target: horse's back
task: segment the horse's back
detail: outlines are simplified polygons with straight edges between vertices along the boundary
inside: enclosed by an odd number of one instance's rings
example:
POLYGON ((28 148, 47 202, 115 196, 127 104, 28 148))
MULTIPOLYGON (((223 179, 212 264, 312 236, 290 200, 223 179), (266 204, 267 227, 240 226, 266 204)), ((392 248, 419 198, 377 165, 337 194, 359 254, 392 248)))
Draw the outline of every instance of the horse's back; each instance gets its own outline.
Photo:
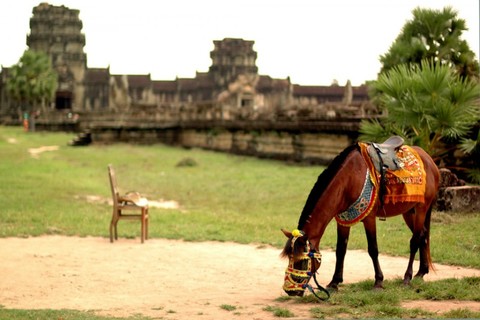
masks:
POLYGON ((434 200, 437 194, 439 186, 440 178, 440 173, 438 168, 431 156, 423 149, 417 146, 411 146, 417 152, 421 159, 423 163, 427 181, 426 180, 425 200, 430 202, 434 200))

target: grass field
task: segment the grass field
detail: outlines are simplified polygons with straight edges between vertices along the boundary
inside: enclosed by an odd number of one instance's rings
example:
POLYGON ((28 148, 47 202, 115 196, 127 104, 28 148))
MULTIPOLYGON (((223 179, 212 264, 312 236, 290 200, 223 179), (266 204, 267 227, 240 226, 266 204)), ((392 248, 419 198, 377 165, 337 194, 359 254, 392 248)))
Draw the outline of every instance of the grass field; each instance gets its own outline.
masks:
MULTIPOLYGON (((211 240, 266 244, 282 247, 285 239, 279 228, 296 228, 299 216, 309 192, 323 168, 318 166, 303 166, 194 149, 185 149, 159 145, 135 145, 123 144, 71 147, 67 145, 73 134, 44 132, 26 133, 18 127, 0 127, 0 237, 23 237, 56 234, 72 236, 96 236, 107 237, 112 208, 107 203, 86 201, 89 196, 98 196, 105 199, 111 198, 106 164, 114 164, 120 188, 124 191, 136 190, 144 194, 151 200, 176 200, 181 208, 170 210, 151 208, 150 237, 180 239, 191 241, 211 240), (59 146, 58 150, 45 152, 33 157, 27 150, 43 146, 59 146), (178 162, 191 158, 197 164, 192 166, 177 166, 178 162)), ((480 236, 478 232, 480 213, 451 215, 437 212, 433 216, 431 236, 433 262, 480 268, 480 236)), ((410 233, 400 216, 377 223, 380 253, 408 256, 410 233)), ((366 249, 366 243, 363 226, 352 227, 349 249, 366 249)), ((121 222, 118 234, 122 237, 139 237, 138 223, 121 222)), ((335 247, 335 225, 331 224, 322 240, 321 249, 335 247)), ((9 311, 0 309, 0 319, 16 319, 6 315, 9 311)))
MULTIPOLYGON (((245 243, 263 243, 281 247, 284 243, 284 237, 279 230, 295 228, 307 196, 323 167, 293 165, 279 162, 193 149, 189 150, 161 145, 144 146, 123 144, 76 147, 66 146, 72 135, 63 133, 26 133, 17 127, 0 127, 0 198, 3 206, 0 221, 0 237, 14 236, 19 237, 53 234, 108 237, 108 228, 112 207, 105 203, 86 201, 88 196, 99 196, 106 199, 111 198, 106 166, 110 163, 114 165, 120 187, 124 192, 135 190, 143 193, 151 200, 176 200, 181 208, 170 210, 151 208, 150 237, 184 239, 190 241, 212 240, 245 243), (60 150, 41 153, 37 158, 31 156, 27 149, 57 145, 60 150), (198 165, 178 167, 178 163, 185 159, 193 159, 198 165)), ((432 232, 432 257, 437 262, 480 268, 480 255, 479 214, 452 214, 438 213, 433 214, 432 232)), ((407 256, 410 233, 399 216, 377 224, 380 252, 407 256)), ((367 248, 363 227, 359 225, 353 228, 349 248, 367 248)), ((136 237, 139 233, 137 224, 125 222, 120 225, 120 237, 136 237)), ((336 239, 334 222, 323 237, 321 247, 334 248, 336 239)))

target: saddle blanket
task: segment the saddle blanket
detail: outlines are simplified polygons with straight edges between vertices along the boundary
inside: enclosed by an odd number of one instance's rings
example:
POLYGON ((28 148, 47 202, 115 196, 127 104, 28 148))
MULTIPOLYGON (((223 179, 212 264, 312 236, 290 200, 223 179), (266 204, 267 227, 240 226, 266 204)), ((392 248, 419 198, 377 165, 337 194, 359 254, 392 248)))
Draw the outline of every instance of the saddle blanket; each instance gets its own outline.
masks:
POLYGON ((378 193, 377 186, 374 181, 371 177, 370 171, 371 170, 367 169, 364 185, 361 193, 355 202, 345 211, 336 215, 335 218, 337 222, 341 225, 346 226, 352 226, 358 222, 362 221, 364 218, 370 214, 374 206, 378 193))
MULTIPOLYGON (((387 169, 385 175, 386 193, 384 196, 384 203, 409 202, 424 202, 424 196, 426 184, 426 174, 424 168, 423 163, 418 154, 412 147, 404 145, 400 147, 396 154, 398 162, 399 170, 391 170, 387 169)), ((375 173, 376 185, 380 185, 381 174, 375 168, 367 151, 368 144, 363 143, 359 143, 362 155, 366 162, 370 172, 375 173)))
MULTIPOLYGON (((426 184, 425 173, 423 163, 418 154, 414 149, 408 146, 401 146, 397 152, 399 170, 386 170, 385 176, 386 192, 384 196, 384 203, 409 202, 424 202, 425 184, 426 184)), ((364 185, 361 193, 357 200, 345 211, 335 216, 336 221, 341 225, 346 226, 352 226, 361 221, 370 214, 379 195, 379 190, 381 175, 376 169, 367 151, 368 144, 364 143, 359 143, 362 155, 367 165, 367 168, 364 185)))

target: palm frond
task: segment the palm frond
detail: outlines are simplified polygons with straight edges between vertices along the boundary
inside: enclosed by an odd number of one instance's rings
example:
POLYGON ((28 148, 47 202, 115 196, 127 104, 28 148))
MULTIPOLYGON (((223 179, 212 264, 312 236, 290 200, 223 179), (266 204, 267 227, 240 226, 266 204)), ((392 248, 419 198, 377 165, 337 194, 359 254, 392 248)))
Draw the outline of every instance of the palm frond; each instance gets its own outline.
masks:
POLYGON ((476 140, 467 138, 462 139, 460 144, 459 147, 462 151, 468 154, 472 154, 473 152, 477 150, 480 152, 480 130, 477 135, 477 136, 476 140))

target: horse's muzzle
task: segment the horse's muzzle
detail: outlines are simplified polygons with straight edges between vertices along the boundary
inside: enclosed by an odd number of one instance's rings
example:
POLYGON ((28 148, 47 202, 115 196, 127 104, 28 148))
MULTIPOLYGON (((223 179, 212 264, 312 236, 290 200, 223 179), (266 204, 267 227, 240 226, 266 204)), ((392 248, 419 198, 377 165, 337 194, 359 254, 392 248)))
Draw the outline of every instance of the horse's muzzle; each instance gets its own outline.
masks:
POLYGON ((305 290, 284 290, 288 295, 289 296, 294 296, 303 297, 305 290))
POLYGON ((283 290, 290 296, 297 296, 301 297, 304 295, 305 289, 302 283, 298 283, 294 281, 293 282, 292 275, 287 273, 285 277, 284 285, 283 286, 283 290))

